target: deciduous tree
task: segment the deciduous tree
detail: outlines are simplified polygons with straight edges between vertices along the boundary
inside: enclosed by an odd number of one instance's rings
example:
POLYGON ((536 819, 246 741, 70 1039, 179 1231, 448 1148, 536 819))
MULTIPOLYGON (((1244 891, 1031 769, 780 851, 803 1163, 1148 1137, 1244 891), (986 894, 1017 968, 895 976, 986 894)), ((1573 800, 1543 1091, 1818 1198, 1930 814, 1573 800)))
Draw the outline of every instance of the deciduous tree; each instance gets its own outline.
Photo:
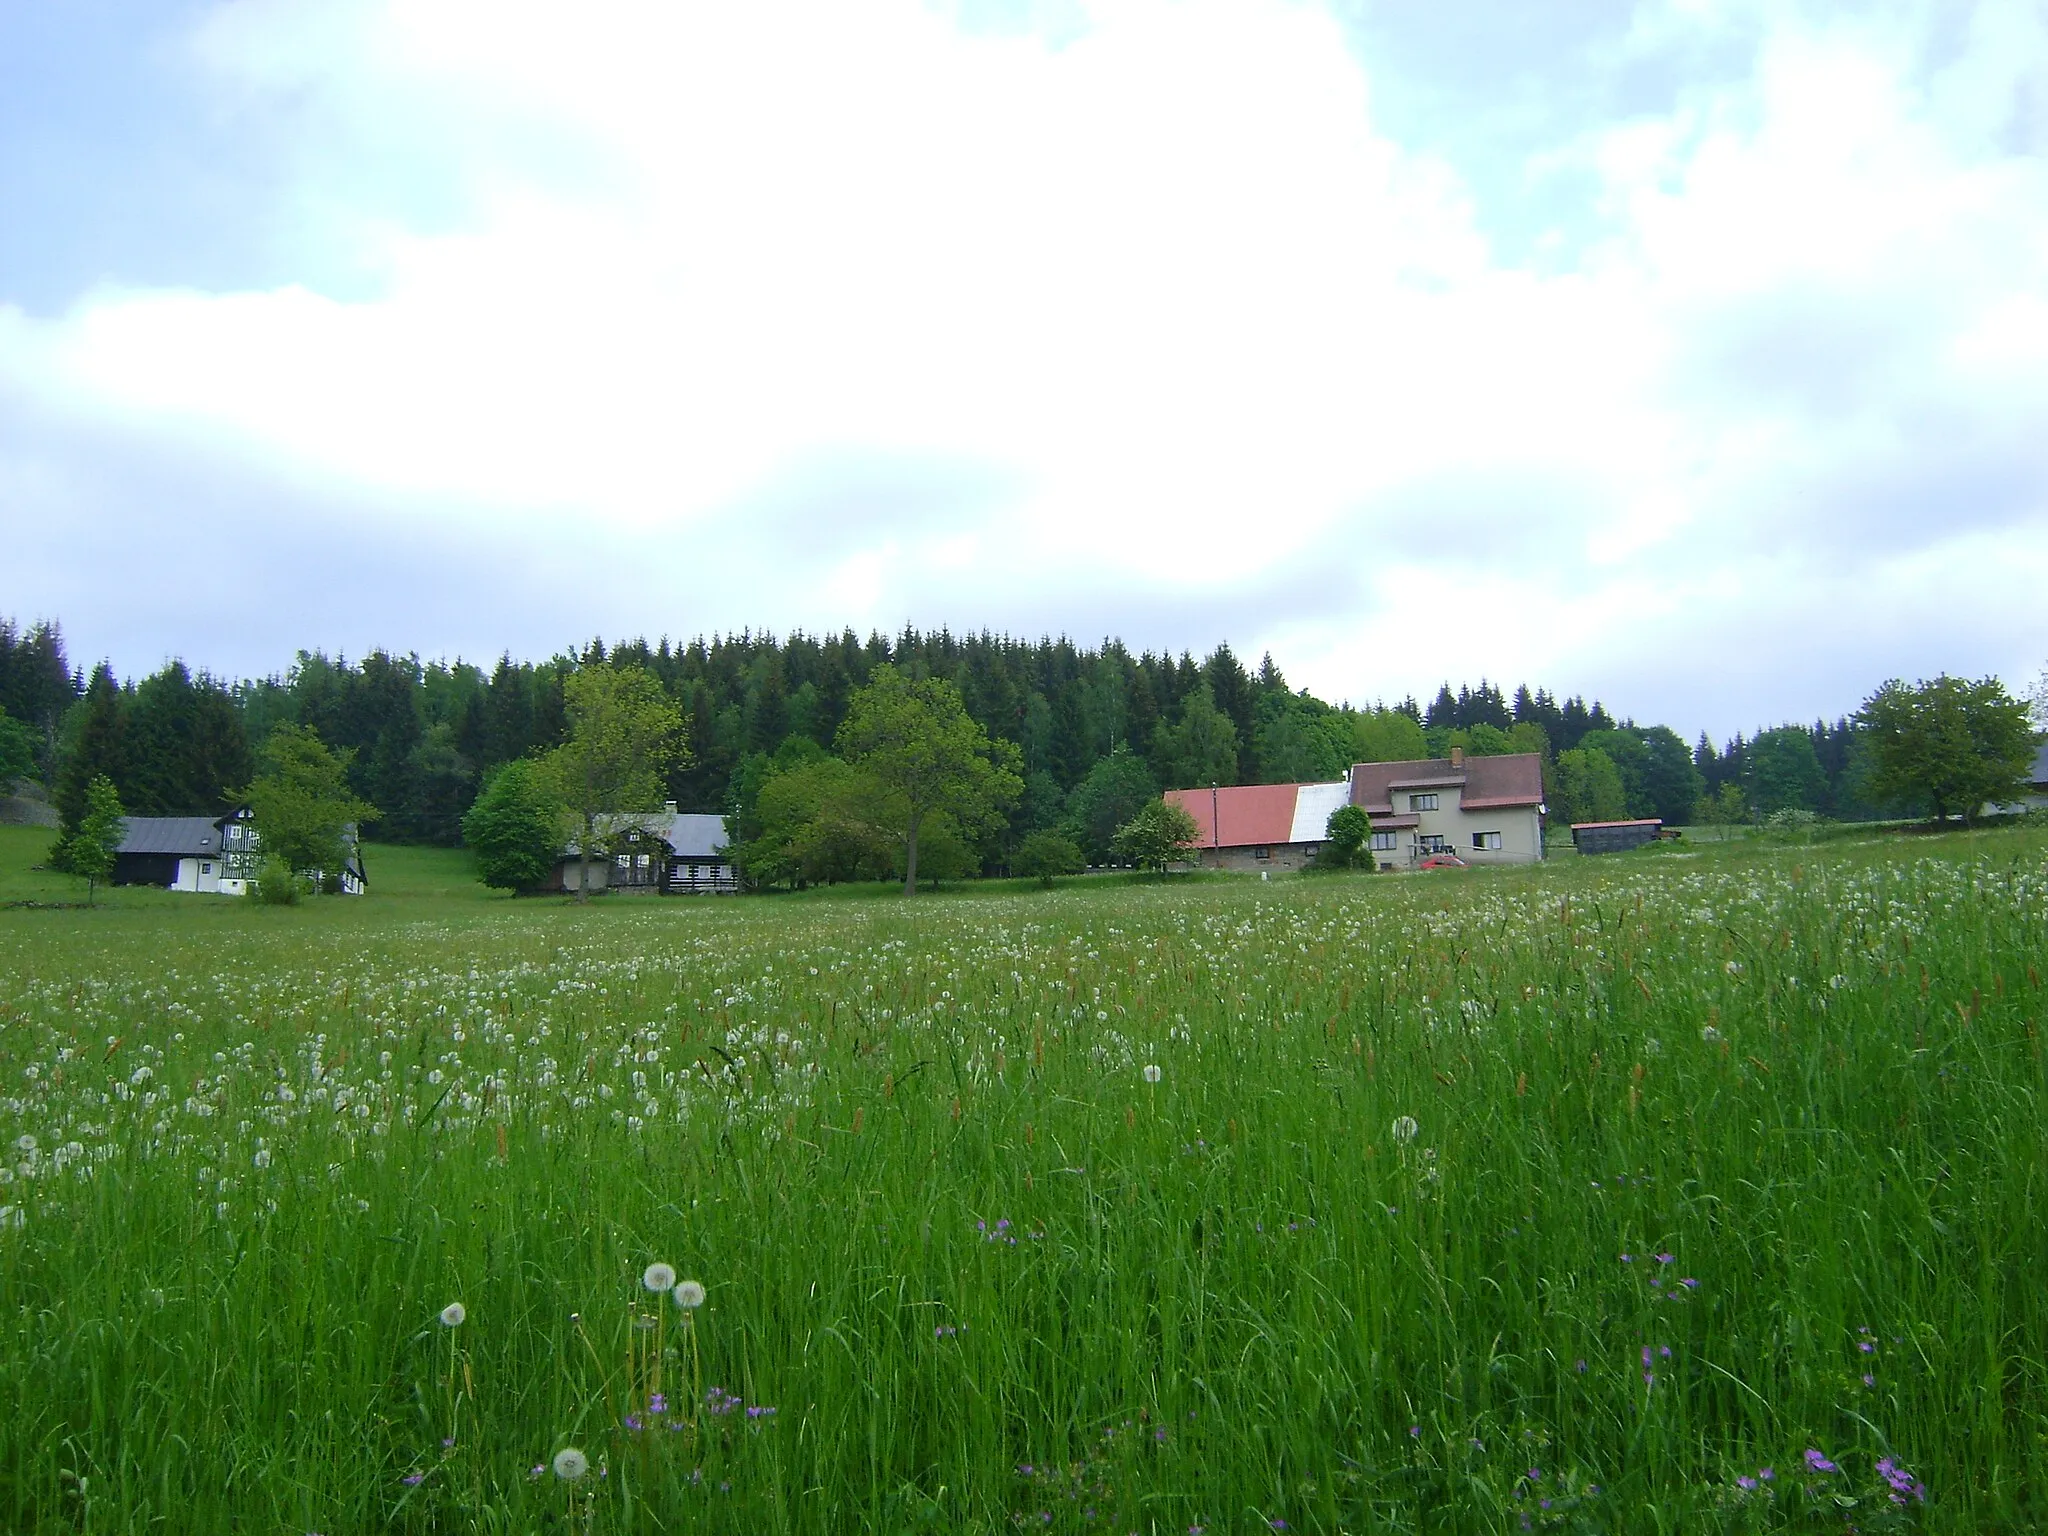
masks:
POLYGON ((97 884, 111 876, 125 831, 123 808, 113 782, 103 774, 95 777, 89 786, 87 811, 70 843, 71 870, 88 878, 88 905, 92 905, 97 884))
POLYGON ((1330 868, 1373 867, 1373 857, 1366 845, 1370 834, 1370 820, 1364 808, 1354 805, 1345 805, 1332 812, 1326 821, 1325 840, 1317 856, 1317 863, 1330 868))
POLYGON ((591 862, 608 818, 653 812, 663 803, 669 771, 686 753, 680 711, 651 673, 640 667, 597 664, 583 666, 568 677, 564 686, 569 738, 547 757, 548 773, 578 847, 578 901, 588 900, 591 862))
POLYGON ((944 680, 911 678, 887 663, 874 669, 867 686, 853 694, 837 740, 844 756, 871 775, 887 793, 879 808, 887 816, 903 850, 905 895, 915 895, 920 832, 934 813, 946 813, 964 836, 1000 823, 1002 813, 1022 792, 1017 749, 990 737, 967 714, 956 686, 944 680))
POLYGON ((535 759, 523 758, 501 766, 461 821, 463 838, 476 857, 480 879, 488 886, 511 890, 530 889, 541 885, 553 870, 561 851, 563 810, 547 770, 535 759))
POLYGON ((1018 876, 1040 879, 1046 888, 1051 888, 1056 877, 1079 873, 1086 866, 1082 849, 1074 840, 1056 831, 1046 830, 1032 833, 1023 840, 1012 859, 1012 868, 1018 876))
POLYGON ((1556 812, 1567 824, 1619 820, 1629 814, 1622 776, 1611 759, 1595 747, 1575 748, 1560 754, 1556 763, 1556 812))
POLYGON ((351 792, 347 780, 348 754, 331 750, 311 727, 287 724, 274 729, 258 755, 263 769, 241 798, 248 800, 264 854, 282 859, 297 875, 319 870, 330 876, 339 874, 345 858, 345 834, 350 823, 358 823, 374 814, 374 808, 351 792))
POLYGON ((1186 860, 1199 846, 1200 830, 1194 818, 1178 804, 1162 798, 1149 803, 1118 831, 1113 842, 1114 853, 1140 867, 1154 869, 1164 877, 1170 864, 1186 860))
POLYGON ((1897 679, 1886 682, 1865 702, 1856 719, 1868 734, 1872 757, 1871 791, 1883 799, 1928 810, 1937 820, 1958 811, 1968 823, 1985 804, 2018 800, 2029 791, 2028 774, 2036 745, 2026 704, 2011 697, 1995 676, 1972 681, 1941 675, 1909 687, 1897 679))

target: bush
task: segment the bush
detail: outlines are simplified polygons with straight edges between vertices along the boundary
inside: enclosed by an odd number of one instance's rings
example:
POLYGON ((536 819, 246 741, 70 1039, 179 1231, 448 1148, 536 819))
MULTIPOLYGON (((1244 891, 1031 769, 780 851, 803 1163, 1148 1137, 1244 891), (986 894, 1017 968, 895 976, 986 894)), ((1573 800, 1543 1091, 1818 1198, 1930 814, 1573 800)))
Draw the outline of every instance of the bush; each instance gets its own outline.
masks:
POLYGON ((281 857, 273 856, 265 859, 258 872, 256 879, 245 889, 249 899, 264 905, 292 905, 299 901, 302 890, 302 882, 298 876, 281 857))
POLYGON ((1084 867, 1083 852, 1073 839, 1053 831, 1039 831, 1029 835, 1021 842, 1012 861, 1012 868, 1017 875, 1038 878, 1050 889, 1056 876, 1078 874, 1084 867))
POLYGON ((1811 842, 1820 828, 1821 819, 1812 811, 1796 807, 1788 807, 1776 811, 1766 818, 1764 825, 1767 835, 1782 841, 1811 842))

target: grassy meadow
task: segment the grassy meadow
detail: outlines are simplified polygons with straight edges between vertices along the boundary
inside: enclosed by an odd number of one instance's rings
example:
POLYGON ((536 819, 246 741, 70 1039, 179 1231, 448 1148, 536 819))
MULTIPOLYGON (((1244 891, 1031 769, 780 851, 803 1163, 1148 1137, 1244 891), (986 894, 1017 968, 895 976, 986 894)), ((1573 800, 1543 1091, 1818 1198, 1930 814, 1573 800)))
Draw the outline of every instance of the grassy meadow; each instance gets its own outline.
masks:
MULTIPOLYGON (((99 910, 0 910, 0 1529, 12 1532, 901 1532, 2032 1531, 2048 1525, 2048 1109, 2040 1033, 2048 998, 2048 838, 2018 830, 1785 849, 1754 842, 1503 871, 964 891, 920 898, 515 902, 482 893, 453 854, 371 848, 372 897, 272 910, 220 899, 120 890, 99 910), (643 1283, 662 1264, 704 1288, 695 1308, 643 1283)), ((27 870, 48 835, 0 828, 0 902, 77 901, 82 885, 27 870)))

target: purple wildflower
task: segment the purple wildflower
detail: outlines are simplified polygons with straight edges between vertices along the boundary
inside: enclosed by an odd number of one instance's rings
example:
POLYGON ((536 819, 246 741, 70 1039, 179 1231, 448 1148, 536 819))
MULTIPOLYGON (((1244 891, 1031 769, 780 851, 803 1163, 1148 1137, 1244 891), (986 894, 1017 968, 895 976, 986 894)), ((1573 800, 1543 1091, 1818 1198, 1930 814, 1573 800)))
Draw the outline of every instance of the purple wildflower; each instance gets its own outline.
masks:
POLYGON ((1804 1452, 1804 1460, 1810 1470, 1823 1473, 1835 1473, 1840 1470, 1838 1465, 1829 1460, 1819 1449, 1809 1448, 1804 1452))
POLYGON ((1756 1478, 1746 1475, 1738 1475, 1736 1479, 1737 1486, 1745 1491, 1754 1491, 1759 1486, 1756 1478))
POLYGON ((406 1475, 402 1480, 406 1486, 416 1486, 424 1480, 424 1472, 414 1472, 406 1475))
POLYGON ((667 1409, 666 1395, 660 1392, 656 1392, 650 1395, 649 1404, 649 1411, 655 1414, 664 1414, 667 1409))

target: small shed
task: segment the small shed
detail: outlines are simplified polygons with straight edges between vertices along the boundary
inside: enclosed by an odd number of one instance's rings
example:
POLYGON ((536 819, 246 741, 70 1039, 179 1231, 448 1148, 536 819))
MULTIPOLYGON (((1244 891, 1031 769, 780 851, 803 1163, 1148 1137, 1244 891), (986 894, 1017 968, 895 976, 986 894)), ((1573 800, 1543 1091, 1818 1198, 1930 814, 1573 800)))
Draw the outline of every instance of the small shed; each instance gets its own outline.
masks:
POLYGON ((1573 840, 1580 854, 1597 854, 1628 851, 1655 841, 1661 836, 1662 823, 1660 818, 1570 824, 1573 840))

